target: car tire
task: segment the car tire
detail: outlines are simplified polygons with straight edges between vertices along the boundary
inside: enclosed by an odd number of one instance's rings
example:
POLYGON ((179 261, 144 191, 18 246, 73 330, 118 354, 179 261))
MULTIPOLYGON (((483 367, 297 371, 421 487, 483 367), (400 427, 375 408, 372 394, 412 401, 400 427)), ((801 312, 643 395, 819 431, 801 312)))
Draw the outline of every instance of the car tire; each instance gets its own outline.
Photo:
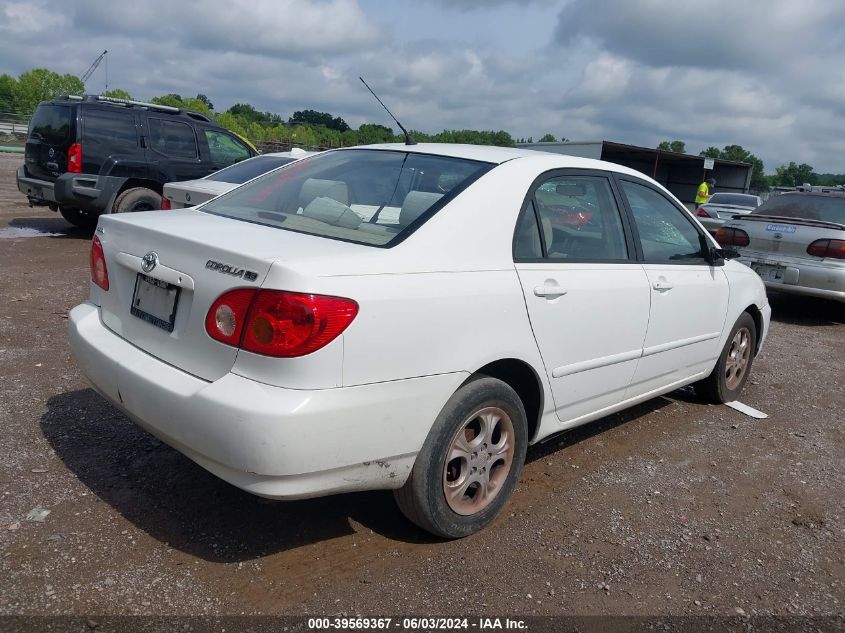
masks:
POLYGON ((154 191, 145 187, 136 187, 125 190, 117 197, 113 205, 112 213, 136 212, 140 211, 159 210, 161 207, 161 195, 154 191))
POLYGON ((755 321, 749 313, 743 312, 733 327, 712 373, 705 379, 694 384, 697 395, 713 403, 719 404, 736 400, 743 388, 750 374, 754 358, 757 337, 755 321))
POLYGON ((98 218, 98 214, 64 206, 60 206, 58 209, 63 218, 74 226, 89 232, 93 231, 97 224, 98 218))
POLYGON ((442 538, 461 538, 478 531, 491 522, 509 499, 518 481, 525 459, 528 437, 525 408, 517 393, 505 382, 486 376, 480 376, 455 391, 438 416, 416 460, 409 479, 402 488, 394 492, 397 503, 403 514, 416 525, 442 538))

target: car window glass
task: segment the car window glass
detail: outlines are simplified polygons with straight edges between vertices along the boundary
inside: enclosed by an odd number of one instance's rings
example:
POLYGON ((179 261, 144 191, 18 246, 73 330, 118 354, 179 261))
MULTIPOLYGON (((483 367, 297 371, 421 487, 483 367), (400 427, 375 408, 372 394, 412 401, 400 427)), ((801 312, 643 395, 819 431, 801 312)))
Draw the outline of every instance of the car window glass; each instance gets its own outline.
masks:
POLYGON ((664 196, 649 187, 625 180, 621 180, 622 186, 634 216, 645 261, 650 262, 683 263, 706 263, 701 252, 700 235, 686 215, 664 196))
POLYGON ((714 204, 753 207, 758 206, 759 200, 756 196, 745 194, 719 193, 714 193, 707 202, 714 204))
POLYGON ((85 141, 92 141, 106 144, 112 147, 117 146, 123 146, 127 148, 138 147, 137 132, 133 114, 119 114, 105 111, 89 110, 84 110, 82 120, 83 133, 85 141))
POLYGON ((44 104, 38 106, 30 123, 29 135, 46 143, 55 145, 63 143, 68 139, 71 122, 71 108, 66 106, 44 104))
POLYGON ((250 157, 250 152, 242 143, 230 135, 222 132, 210 130, 205 130, 205 135, 208 145, 211 159, 215 164, 230 165, 246 159, 250 157))
POLYGON ((516 230, 514 242, 514 255, 515 259, 539 259, 543 257, 541 242, 541 236, 537 222, 532 200, 529 198, 526 202, 522 210, 516 230))
POLYGON ((225 168, 218 171, 211 175, 206 177, 207 180, 217 181, 237 184, 241 184, 271 170, 294 161, 294 158, 266 156, 258 156, 245 161, 225 168))
POLYGON ((260 177, 212 200, 201 207, 202 211, 288 230, 377 246, 390 245, 427 220, 432 210, 441 208, 464 188, 494 166, 488 163, 470 160, 397 151, 359 150, 341 150, 319 154, 296 162, 260 177))
POLYGON ((185 123, 174 121, 168 121, 152 118, 149 121, 149 135, 152 149, 168 156, 186 158, 197 158, 197 149, 193 129, 185 123))
POLYGON ((553 177, 541 184, 535 192, 537 210, 545 233, 552 233, 546 236, 548 258, 553 259, 598 261, 627 259, 628 255, 620 212, 613 196, 609 180, 602 176, 569 175, 553 177))
POLYGON ((845 224, 845 196, 837 194, 829 195, 824 195, 797 193, 797 194, 788 193, 771 197, 753 213, 757 214, 777 216, 788 218, 815 220, 845 224))

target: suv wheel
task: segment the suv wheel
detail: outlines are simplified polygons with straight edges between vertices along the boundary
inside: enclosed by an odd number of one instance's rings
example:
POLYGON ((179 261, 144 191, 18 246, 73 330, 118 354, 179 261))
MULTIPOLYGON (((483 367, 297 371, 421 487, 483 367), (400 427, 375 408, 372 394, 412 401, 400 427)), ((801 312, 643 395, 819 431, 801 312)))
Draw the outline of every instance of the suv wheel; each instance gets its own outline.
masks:
POLYGON ((112 213, 136 212, 141 211, 160 210, 162 197, 156 192, 150 189, 143 187, 134 187, 126 190, 117 197, 112 209, 112 213))
POLYGON ((59 211, 65 220, 77 227, 86 231, 92 231, 96 227, 99 216, 95 213, 85 211, 78 209, 60 206, 59 211))

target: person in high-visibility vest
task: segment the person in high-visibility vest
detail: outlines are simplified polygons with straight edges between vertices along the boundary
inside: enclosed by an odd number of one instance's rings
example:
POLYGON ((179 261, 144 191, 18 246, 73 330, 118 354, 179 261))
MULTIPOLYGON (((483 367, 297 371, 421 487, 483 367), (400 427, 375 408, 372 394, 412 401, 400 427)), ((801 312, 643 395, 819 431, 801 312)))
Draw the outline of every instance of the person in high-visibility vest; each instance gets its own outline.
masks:
POLYGON ((699 185, 695 199, 695 208, 707 202, 710 196, 710 188, 715 186, 716 180, 711 177, 706 180, 699 185))

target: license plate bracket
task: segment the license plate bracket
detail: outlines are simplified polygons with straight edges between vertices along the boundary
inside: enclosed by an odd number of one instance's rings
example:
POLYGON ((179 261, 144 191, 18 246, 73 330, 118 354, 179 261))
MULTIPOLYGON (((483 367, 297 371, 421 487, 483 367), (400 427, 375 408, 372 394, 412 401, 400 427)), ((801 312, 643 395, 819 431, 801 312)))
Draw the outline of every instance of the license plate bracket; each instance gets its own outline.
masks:
POLYGON ((130 310, 131 314, 147 322, 168 332, 172 332, 174 328, 177 308, 181 289, 182 288, 140 273, 137 276, 130 310))
POLYGON ((785 267, 758 263, 752 263, 751 267, 763 280, 772 281, 783 281, 785 267))

